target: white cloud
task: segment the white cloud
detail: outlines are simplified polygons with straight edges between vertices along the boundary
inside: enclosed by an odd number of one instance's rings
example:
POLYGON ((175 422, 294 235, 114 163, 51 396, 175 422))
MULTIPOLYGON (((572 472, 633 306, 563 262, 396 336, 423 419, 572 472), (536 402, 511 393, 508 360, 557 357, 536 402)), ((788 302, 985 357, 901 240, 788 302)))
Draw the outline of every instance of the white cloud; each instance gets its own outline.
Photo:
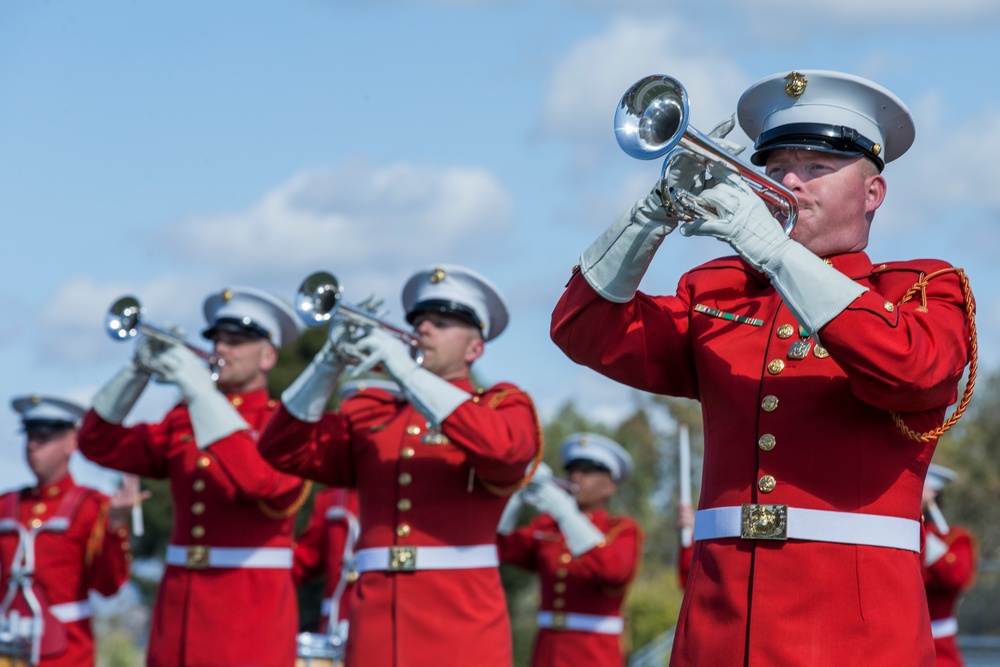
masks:
POLYGON ((403 163, 375 166, 359 161, 336 166, 304 170, 264 195, 261 200, 242 212, 193 216, 166 227, 159 236, 171 251, 188 260, 210 262, 234 276, 259 281, 261 277, 297 279, 320 267, 339 273, 368 273, 376 261, 379 274, 403 263, 407 271, 443 256, 474 254, 503 239, 513 225, 511 198, 496 177, 483 169, 462 167, 437 168, 403 163))

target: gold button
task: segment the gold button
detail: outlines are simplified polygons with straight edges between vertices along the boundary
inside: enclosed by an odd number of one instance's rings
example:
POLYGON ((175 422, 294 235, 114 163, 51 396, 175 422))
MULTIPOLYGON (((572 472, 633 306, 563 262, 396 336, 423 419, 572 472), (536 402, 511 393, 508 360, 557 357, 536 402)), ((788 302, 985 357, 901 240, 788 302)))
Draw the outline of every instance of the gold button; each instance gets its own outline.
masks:
POLYGON ((192 527, 191 532, 192 537, 197 538, 202 538, 205 534, 205 527, 198 525, 192 527))
MULTIPOLYGON (((826 264, 830 266, 833 266, 833 262, 832 260, 828 258, 824 258, 823 261, 826 264)), ((876 153, 877 155, 877 150, 876 153)))
POLYGON ((242 396, 237 395, 232 397, 231 400, 232 405, 237 408, 243 405, 244 401, 242 396))
POLYGON ((822 359, 826 358, 830 356, 828 351, 826 348, 819 345, 813 346, 813 353, 816 358, 822 359))
POLYGON ((764 434, 759 438, 758 443, 759 448, 764 451, 771 451, 775 447, 776 443, 776 438, 771 434, 764 434))
POLYGON ((399 500, 397 504, 397 508, 401 511, 409 511, 412 506, 411 500, 404 498, 399 500))
POLYGON ((49 497, 54 497, 58 495, 60 491, 58 487, 51 487, 46 491, 46 495, 49 497))
POLYGON ((884 309, 888 312, 893 312, 895 308, 894 304, 888 301, 885 301, 883 305, 884 309))
POLYGON ((33 514, 40 514, 44 513, 47 507, 45 503, 40 502, 33 505, 32 510, 33 514))
POLYGON ((401 450, 400 455, 402 459, 408 459, 412 458, 415 454, 415 449, 407 446, 401 450))
POLYGON ((560 555, 559 561, 564 564, 567 564, 571 562, 572 558, 571 554, 567 553, 564 553, 560 555))
POLYGON ((772 412, 778 407, 779 400, 776 396, 772 395, 768 395, 764 397, 761 403, 761 408, 766 412, 772 412))
POLYGON ((567 586, 565 582, 558 582, 554 585, 553 589, 555 593, 560 594, 564 593, 567 589, 567 586))
POLYGON ((552 603, 553 609, 562 609, 565 605, 565 601, 561 598, 555 598, 552 603))
POLYGON ((197 492, 203 491, 205 488, 205 481, 201 479, 194 480, 192 485, 192 489, 197 492))
POLYGON ((208 467, 211 463, 211 459, 205 455, 201 455, 197 460, 196 464, 199 469, 204 469, 208 467))
POLYGON ((399 485, 404 486, 408 486, 412 481, 412 474, 404 472, 399 475, 398 480, 399 485))
POLYGON ((191 508, 192 513, 196 515, 200 515, 204 513, 205 509, 204 503, 200 502, 195 502, 191 508))
POLYGON ((758 482, 758 489, 764 493, 770 493, 776 488, 776 479, 770 475, 763 475, 758 482))
POLYGON ((44 521, 36 517, 30 520, 28 524, 30 529, 34 529, 40 527, 44 521))
POLYGON ((406 537, 410 534, 411 530, 410 526, 405 523, 399 525, 396 529, 396 535, 399 537, 406 537))
POLYGON ((790 338, 794 334, 795 330, 794 326, 788 323, 781 325, 777 328, 776 333, 779 338, 784 339, 790 338))
POLYGON ((406 433, 411 436, 420 435, 421 431, 420 427, 416 425, 409 425, 406 429, 406 433))
POLYGON ((773 375, 776 375, 782 372, 785 366, 784 360, 780 359, 774 359, 770 361, 767 367, 768 372, 773 375))
POLYGON ((568 573, 568 572, 567 568, 561 567, 557 569, 555 574, 557 578, 563 578, 567 577, 568 573))

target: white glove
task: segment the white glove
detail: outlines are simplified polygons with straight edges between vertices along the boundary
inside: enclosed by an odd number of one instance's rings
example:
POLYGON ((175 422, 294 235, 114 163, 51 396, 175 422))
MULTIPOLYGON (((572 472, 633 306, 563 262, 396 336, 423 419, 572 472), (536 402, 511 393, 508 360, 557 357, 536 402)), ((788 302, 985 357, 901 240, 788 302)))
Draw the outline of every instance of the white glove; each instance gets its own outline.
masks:
POLYGON ((924 564, 928 567, 932 565, 945 555, 948 551, 948 547, 946 543, 939 538, 934 533, 927 532, 925 537, 924 554, 924 564))
MULTIPOLYGON (((661 196, 663 181, 655 186, 647 197, 639 200, 616 220, 580 257, 580 269, 583 276, 595 291, 606 300, 618 303, 626 303, 632 299, 656 251, 666 236, 676 228, 680 220, 673 208, 665 205, 661 196)), ((676 186, 694 192, 700 192, 704 185, 704 167, 691 157, 682 156, 672 162, 668 180, 676 186)), ((723 138, 734 128, 735 119, 731 117, 717 125, 708 136, 735 155, 739 154, 745 147, 723 138)))
POLYGON ((539 511, 550 515, 555 519, 565 539, 572 556, 579 556, 604 542, 605 536, 580 510, 574 498, 555 484, 551 479, 538 481, 533 480, 524 487, 524 501, 533 506, 539 511))
POLYGON ((92 408, 104 421, 115 424, 121 424, 146 387, 151 377, 151 373, 140 366, 134 359, 130 359, 96 394, 93 401, 92 408))
POLYGON ((339 377, 352 358, 352 341, 357 329, 340 317, 331 323, 327 340, 310 363, 295 380, 281 395, 282 402, 287 411, 301 421, 315 423, 320 420, 339 377))
POLYGON ((367 356, 363 362, 351 373, 351 377, 359 377, 381 363, 390 376, 397 382, 412 405, 437 428, 458 406, 470 399, 471 395, 431 372, 420 367, 412 357, 407 345, 381 328, 376 327, 355 344, 358 352, 367 356))
POLYGON ((497 526, 497 533, 501 535, 508 535, 512 533, 516 530, 518 524, 518 520, 525 503, 524 498, 524 488, 517 491, 510 496, 505 506, 497 526))
POLYGON ((685 236, 711 236, 727 241, 738 254, 753 267, 769 276, 773 285, 801 325, 813 336, 867 289, 825 263, 806 248, 785 235, 779 222, 774 218, 760 198, 735 174, 730 174, 723 182, 704 191, 700 197, 718 213, 683 225, 680 233, 685 236))
POLYGON ((209 369, 205 362, 183 345, 173 345, 155 356, 150 362, 157 374, 166 382, 175 384, 187 400, 189 413, 197 446, 204 449, 233 433, 250 428, 225 395, 216 388, 209 369))

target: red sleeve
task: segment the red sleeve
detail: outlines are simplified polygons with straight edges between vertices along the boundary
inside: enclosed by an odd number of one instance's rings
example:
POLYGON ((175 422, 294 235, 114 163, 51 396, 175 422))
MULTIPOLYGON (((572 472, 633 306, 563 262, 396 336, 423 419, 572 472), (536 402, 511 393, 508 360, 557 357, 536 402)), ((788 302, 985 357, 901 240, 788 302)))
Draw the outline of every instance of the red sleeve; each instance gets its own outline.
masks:
POLYGON ((500 484, 514 484, 522 478, 527 466, 541 450, 541 432, 534 406, 529 396, 512 384, 499 384, 459 406, 441 425, 442 432, 457 446, 464 450, 477 476, 489 483, 500 484))
POLYGON ((291 415, 283 405, 279 404, 272 414, 257 443, 258 450, 266 461, 279 470, 319 482, 328 486, 353 486, 353 465, 351 459, 348 430, 345 421, 336 412, 329 412, 317 423, 304 422, 291 415))
POLYGON ((534 538, 536 518, 530 525, 520 528, 509 534, 505 535, 497 534, 497 540, 500 559, 503 563, 508 563, 529 571, 537 571, 538 567, 537 552, 537 544, 534 538))
POLYGON ((84 577, 87 588, 106 596, 114 595, 129 578, 131 557, 128 529, 124 528, 112 531, 109 524, 108 517, 110 504, 108 498, 94 492, 79 510, 82 519, 91 522, 92 526, 89 540, 85 554, 84 577))
MULTIPOLYGON (((873 280, 876 288, 864 293, 821 330, 819 338, 849 378, 853 392, 859 399, 885 410, 907 412, 928 410, 953 403, 956 397, 956 389, 969 359, 969 332, 961 283, 956 272, 946 272, 934 277, 907 302, 897 305, 910 285, 924 273, 898 271, 899 275, 873 280)), ((921 260, 923 270, 931 272, 949 267, 940 261, 921 260)))
POLYGON ((319 577, 324 574, 325 551, 326 540, 324 535, 326 526, 325 515, 327 509, 330 505, 329 488, 317 493, 314 498, 314 506, 307 525, 296 541, 294 549, 293 570, 293 578, 297 587, 305 582, 319 577))
POLYGON ((105 421, 94 410, 89 410, 85 416, 78 434, 78 449, 87 459, 101 466, 149 478, 166 479, 168 474, 166 451, 167 437, 165 430, 154 425, 143 424, 127 427, 105 421))
MULTIPOLYGON (((569 358, 620 383, 646 391, 690 398, 698 398, 698 383, 694 367, 687 361, 694 358, 690 338, 689 303, 678 296, 652 297, 639 292, 628 303, 614 303, 599 296, 578 272, 574 273, 552 314, 550 334, 553 341, 569 358)), ((678 295, 685 291, 679 287, 678 295)))
POLYGON ((228 477, 244 497, 253 500, 266 500, 279 507, 285 507, 295 502, 299 497, 303 483, 301 478, 278 471, 262 457, 250 432, 246 430, 234 433, 211 445, 204 450, 215 458, 224 474, 228 477))
POLYGON ((943 592, 959 593, 970 587, 975 578, 977 555, 975 541, 971 534, 959 527, 955 527, 946 535, 940 537, 948 547, 947 552, 931 565, 923 567, 924 583, 930 589, 943 592))
POLYGON ((573 559, 569 565, 570 571, 588 576, 594 581, 611 588, 623 588, 629 584, 637 572, 639 566, 643 536, 641 529, 633 519, 619 516, 615 518, 614 522, 605 533, 605 539, 602 544, 573 559))
POLYGON ((694 548, 694 543, 687 547, 681 546, 678 553, 678 583, 682 589, 686 587, 687 580, 690 570, 693 558, 694 548))

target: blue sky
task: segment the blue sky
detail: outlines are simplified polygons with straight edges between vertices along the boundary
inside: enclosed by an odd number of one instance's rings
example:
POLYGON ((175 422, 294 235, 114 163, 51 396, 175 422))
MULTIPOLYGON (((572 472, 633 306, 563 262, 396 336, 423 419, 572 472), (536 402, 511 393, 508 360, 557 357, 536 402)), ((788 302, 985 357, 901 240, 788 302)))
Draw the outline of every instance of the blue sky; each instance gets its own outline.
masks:
MULTIPOLYGON (((615 104, 629 85, 648 73, 671 74, 688 88, 694 125, 705 131, 732 112, 742 90, 761 77, 794 69, 835 69, 874 79, 900 96, 915 115, 918 136, 910 152, 885 170, 890 195, 876 217, 869 253, 876 261, 938 256, 966 269, 978 299, 981 369, 992 372, 1000 360, 991 341, 1000 318, 1000 268, 994 258, 1000 212, 996 159, 1000 152, 1000 92, 995 85, 1000 7, 995 1, 841 0, 835 8, 780 0, 693 2, 587 0, 406 2, 181 0, 169 3, 8 0, 0 5, 0 304, 0 399, 38 391, 87 403, 131 352, 104 335, 103 317, 112 300, 128 292, 142 299, 151 323, 180 325, 197 341, 203 298, 224 286, 252 285, 291 299, 302 277, 321 268, 337 274, 351 303, 374 293, 385 299, 391 321, 402 322, 398 290, 412 271, 440 262, 466 264, 491 278, 505 292, 512 314, 511 327, 489 347, 477 370, 483 381, 511 380, 533 394, 544 418, 569 399, 596 419, 612 422, 635 405, 637 394, 565 359, 548 339, 549 314, 580 252, 659 177, 659 162, 632 161, 616 145, 612 125, 615 104)), ((681 271, 728 250, 716 241, 672 236, 663 245, 641 287, 652 293, 672 292, 681 271)), ((0 408, 0 488, 29 482, 15 413, 0 408)), ((176 397, 168 387, 151 387, 132 416, 157 420, 176 397)), ((96 483, 112 483, 77 460, 76 470, 96 483)))

